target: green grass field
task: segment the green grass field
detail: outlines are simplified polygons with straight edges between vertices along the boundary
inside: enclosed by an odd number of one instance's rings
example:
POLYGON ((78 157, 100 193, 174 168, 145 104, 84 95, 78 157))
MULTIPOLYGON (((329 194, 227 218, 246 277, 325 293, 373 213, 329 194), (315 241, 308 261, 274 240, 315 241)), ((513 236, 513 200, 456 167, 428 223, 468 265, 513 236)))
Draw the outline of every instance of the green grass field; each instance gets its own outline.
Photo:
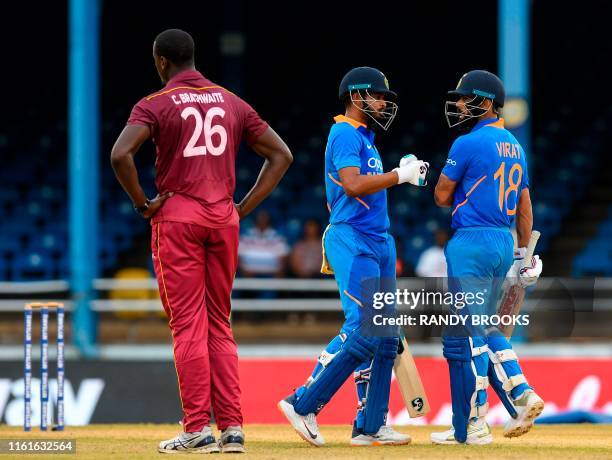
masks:
MULTIPOLYGON (((324 426, 321 430, 327 442, 325 447, 317 448, 307 445, 287 425, 251 425, 246 427, 248 453, 242 457, 264 459, 323 459, 330 460, 338 458, 381 459, 393 458, 414 459, 420 458, 435 459, 469 459, 474 458, 509 459, 612 459, 612 425, 573 425, 537 426, 528 434, 520 438, 508 439, 502 437, 500 428, 494 428, 495 442, 488 446, 435 446, 429 443, 429 433, 438 428, 430 427, 402 427, 397 430, 410 434, 414 440, 409 446, 387 447, 350 447, 347 442, 350 435, 350 426, 324 426)), ((70 428, 63 432, 53 432, 41 433, 36 431, 26 434, 18 427, 0 426, 0 439, 75 439, 77 444, 76 458, 91 459, 126 458, 133 459, 166 458, 155 451, 159 440, 174 436, 180 427, 176 425, 94 425, 92 426, 70 428)), ((66 455, 44 455, 43 459, 72 458, 66 455)), ((0 455, 0 458, 16 458, 24 455, 0 455)))

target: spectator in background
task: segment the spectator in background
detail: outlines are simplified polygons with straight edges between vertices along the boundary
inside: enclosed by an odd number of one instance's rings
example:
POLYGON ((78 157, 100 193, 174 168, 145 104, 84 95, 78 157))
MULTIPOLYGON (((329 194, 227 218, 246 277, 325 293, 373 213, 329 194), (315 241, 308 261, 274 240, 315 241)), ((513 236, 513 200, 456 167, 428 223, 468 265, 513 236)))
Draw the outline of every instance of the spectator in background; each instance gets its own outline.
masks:
POLYGON ((280 277, 284 276, 289 250, 286 239, 271 226, 271 217, 267 211, 262 210, 257 213, 254 227, 250 229, 240 238, 239 251, 238 250, 240 271, 243 276, 248 277, 280 277))
POLYGON ((321 230, 319 222, 313 219, 309 219, 304 223, 303 236, 295 245, 291 253, 290 260, 291 271, 299 278, 310 278, 319 277, 322 261, 322 245, 321 230))
POLYGON ((445 230, 437 230, 435 233, 436 244, 423 252, 418 261, 415 271, 416 275, 420 277, 446 277, 447 273, 447 266, 444 252, 444 248, 449 238, 448 232, 445 230))

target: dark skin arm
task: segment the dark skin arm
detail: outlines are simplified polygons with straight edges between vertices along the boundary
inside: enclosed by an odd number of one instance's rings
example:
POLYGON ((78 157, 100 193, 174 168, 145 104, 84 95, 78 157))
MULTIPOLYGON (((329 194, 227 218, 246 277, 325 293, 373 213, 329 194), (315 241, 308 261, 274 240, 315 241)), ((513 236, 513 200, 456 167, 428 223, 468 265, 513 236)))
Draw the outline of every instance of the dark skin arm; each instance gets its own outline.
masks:
POLYGON ((273 129, 269 127, 256 141, 251 147, 256 153, 265 159, 264 163, 255 184, 242 200, 236 206, 240 219, 252 212, 274 189, 278 184, 294 159, 288 147, 273 129))
MULTIPOLYGON (((134 157, 143 143, 150 138, 150 130, 147 126, 141 125, 127 125, 120 134, 111 151, 111 163, 116 176, 118 180, 132 201, 135 207, 141 207, 146 203, 147 198, 139 182, 137 170, 134 161, 134 157)), ((158 195, 152 200, 150 200, 148 209, 141 215, 148 219, 154 215, 166 199, 173 195, 171 192, 158 195)))
POLYGON ((445 175, 441 174, 435 188, 434 196, 435 202, 438 207, 447 208, 453 206, 453 197, 457 186, 457 182, 452 180, 445 175))
POLYGON ((531 236, 533 221, 532 205, 530 197, 530 193, 528 188, 524 188, 521 193, 517 204, 516 221, 517 241, 518 247, 527 247, 531 236))
POLYGON ((391 187, 398 184, 399 177, 397 173, 393 171, 378 175, 364 175, 360 174, 360 168, 356 167, 345 167, 338 171, 339 177, 346 194, 352 197, 362 196, 372 194, 391 187))

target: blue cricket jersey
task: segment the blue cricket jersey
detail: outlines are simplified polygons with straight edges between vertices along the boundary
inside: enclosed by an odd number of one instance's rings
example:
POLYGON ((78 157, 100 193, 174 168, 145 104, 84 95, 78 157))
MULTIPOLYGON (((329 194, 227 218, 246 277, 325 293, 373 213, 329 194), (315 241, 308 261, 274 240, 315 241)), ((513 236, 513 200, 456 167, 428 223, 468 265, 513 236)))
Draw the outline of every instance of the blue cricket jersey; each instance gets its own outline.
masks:
POLYGON ((332 126, 328 139, 325 155, 325 174, 326 194, 330 215, 330 224, 347 223, 357 230, 372 237, 385 238, 390 225, 387 210, 387 195, 385 190, 361 197, 351 197, 346 194, 340 181, 338 171, 347 167, 358 167, 362 175, 382 174, 384 172, 381 158, 374 144, 374 133, 364 125, 343 115, 339 115, 334 118, 336 123, 332 126))
POLYGON ((471 132, 456 139, 450 150, 447 161, 442 173, 452 180, 458 182, 454 196, 452 216, 452 228, 457 229, 465 227, 510 227, 515 219, 519 197, 522 190, 529 186, 527 160, 523 149, 513 135, 504 128, 504 120, 500 118, 484 120, 475 125, 471 132))

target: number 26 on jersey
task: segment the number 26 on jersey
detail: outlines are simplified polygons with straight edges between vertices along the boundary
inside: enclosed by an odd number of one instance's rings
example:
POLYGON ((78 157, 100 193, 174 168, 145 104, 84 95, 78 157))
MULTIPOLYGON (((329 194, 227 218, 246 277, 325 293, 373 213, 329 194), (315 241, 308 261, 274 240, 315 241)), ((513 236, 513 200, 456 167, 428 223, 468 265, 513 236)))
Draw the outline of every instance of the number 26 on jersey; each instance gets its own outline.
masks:
POLYGON ((183 151, 183 157, 189 157, 205 155, 209 153, 214 156, 218 156, 223 154, 227 145, 227 131, 221 124, 213 125, 214 117, 219 117, 223 118, 225 114, 225 110, 219 107, 213 107, 206 111, 204 120, 203 121, 201 112, 194 107, 187 107, 181 113, 181 117, 185 120, 191 117, 195 118, 195 129, 183 151), (196 145, 201 138, 204 133, 204 145, 196 145), (216 133, 218 137, 218 144, 214 143, 213 137, 216 133))

